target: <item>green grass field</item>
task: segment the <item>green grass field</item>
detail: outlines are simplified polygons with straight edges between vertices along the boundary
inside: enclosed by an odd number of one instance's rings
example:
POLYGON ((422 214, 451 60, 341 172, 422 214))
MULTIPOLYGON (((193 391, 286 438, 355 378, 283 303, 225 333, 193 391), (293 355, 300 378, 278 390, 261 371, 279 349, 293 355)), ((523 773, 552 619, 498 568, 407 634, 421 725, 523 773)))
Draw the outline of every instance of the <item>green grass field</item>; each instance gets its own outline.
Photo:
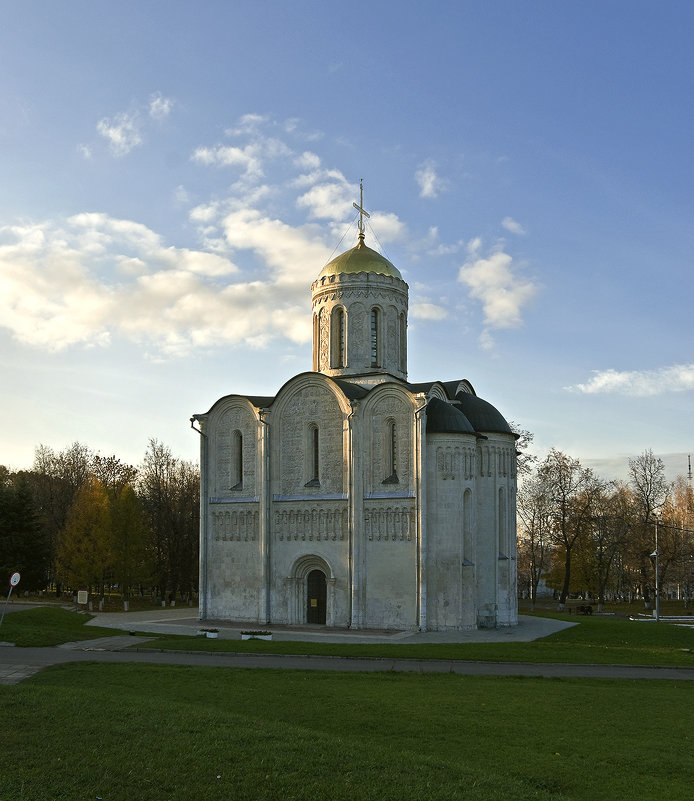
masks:
POLYGON ((54 646, 67 642, 94 639, 119 633, 107 628, 84 626, 94 616, 68 611, 56 606, 44 606, 6 614, 0 630, 0 640, 13 643, 21 647, 31 647, 54 646))
POLYGON ((1 801, 101 799, 105 801, 263 800, 328 798, 334 801, 412 801, 463 799, 482 801, 533 799, 587 801, 649 797, 676 801, 690 798, 694 779, 691 722, 694 717, 694 684, 689 682, 494 678, 431 674, 352 674, 78 663, 51 668, 16 686, 0 688, 0 712, 3 722, 0 751, 1 801))
POLYGON ((410 643, 347 644, 274 641, 270 642, 176 637, 160 637, 152 646, 157 648, 214 651, 236 651, 266 653, 281 653, 425 659, 451 659, 498 661, 559 662, 563 663, 664 665, 694 667, 694 627, 683 627, 660 623, 638 623, 619 618, 581 618, 578 622, 575 616, 547 614, 552 617, 580 623, 545 638, 531 642, 453 643, 432 644, 410 643))
MULTIPOLYGON (((425 659, 461 659, 465 660, 551 662, 590 664, 628 664, 694 667, 694 628, 654 622, 638 623, 619 617, 582 617, 545 612, 543 616, 572 621, 578 624, 543 639, 531 642, 416 644, 401 643, 355 644, 209 639, 202 637, 172 637, 152 635, 157 640, 150 645, 159 649, 305 654, 425 659)), ((8 614, 0 631, 0 639, 15 643, 19 646, 55 645, 64 642, 90 639, 119 633, 113 629, 84 626, 90 617, 55 607, 41 607, 36 609, 8 614)))
MULTIPOLYGON (((693 737, 694 682, 468 677, 449 674, 363 674, 81 663, 52 667, 15 686, 0 687, 0 801, 101 799, 105 801, 213 799, 303 799, 423 801, 427 799, 592 801, 654 797, 676 801, 690 798, 694 779, 693 737)), ((658 664, 693 664, 688 651, 694 631, 665 624, 641 624, 615 618, 582 618, 579 625, 537 642, 455 646, 340 646, 341 652, 378 654, 386 648, 402 656, 438 656, 467 658, 658 664)), ((43 645, 115 634, 116 630, 83 627, 89 617, 53 607, 7 614, 0 638, 21 645, 43 645)), ((156 645, 240 648, 268 651, 319 652, 314 645, 173 638, 156 645)))

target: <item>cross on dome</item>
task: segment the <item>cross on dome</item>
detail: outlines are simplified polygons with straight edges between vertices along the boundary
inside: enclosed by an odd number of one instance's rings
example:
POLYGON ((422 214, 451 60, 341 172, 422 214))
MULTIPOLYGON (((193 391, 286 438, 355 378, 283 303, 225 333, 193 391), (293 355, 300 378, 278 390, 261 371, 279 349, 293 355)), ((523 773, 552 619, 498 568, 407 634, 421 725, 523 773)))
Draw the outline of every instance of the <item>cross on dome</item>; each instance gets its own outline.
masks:
POLYGON ((365 228, 363 218, 370 218, 370 214, 363 208, 363 177, 360 180, 360 203, 353 202, 353 207, 359 211, 359 221, 358 226, 360 243, 364 241, 365 233, 365 228))

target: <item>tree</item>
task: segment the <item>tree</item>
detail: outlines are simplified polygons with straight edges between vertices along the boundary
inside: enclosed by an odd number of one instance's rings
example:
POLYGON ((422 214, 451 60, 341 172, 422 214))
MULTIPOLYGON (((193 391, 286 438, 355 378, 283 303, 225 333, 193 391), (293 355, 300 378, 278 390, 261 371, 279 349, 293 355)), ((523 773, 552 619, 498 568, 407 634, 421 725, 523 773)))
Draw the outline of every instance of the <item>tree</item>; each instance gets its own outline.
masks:
POLYGON ((617 482, 607 485, 598 486, 594 495, 593 510, 586 539, 585 558, 583 562, 583 571, 586 584, 598 600, 598 611, 602 611, 608 587, 617 558, 623 551, 633 526, 633 506, 631 493, 626 486, 617 482))
POLYGON ((15 571, 21 572, 23 589, 31 591, 43 589, 46 585, 51 559, 50 547, 39 522, 25 473, 11 473, 5 466, 0 466, 0 579, 7 578, 15 571))
POLYGON ((55 452, 49 446, 39 445, 35 450, 33 470, 25 474, 41 528, 43 538, 47 541, 51 556, 51 576, 55 576, 55 560, 59 535, 66 523, 67 515, 77 492, 89 475, 93 452, 85 445, 76 442, 61 452, 55 452))
POLYGON ((112 571, 114 580, 118 585, 124 601, 128 601, 133 587, 152 580, 152 567, 147 545, 147 526, 141 502, 130 484, 126 484, 110 502, 112 571))
POLYGON ((564 574, 558 608, 562 611, 569 593, 571 578, 571 562, 574 548, 580 537, 586 534, 595 497, 602 486, 590 469, 582 467, 578 461, 553 448, 543 462, 539 465, 537 475, 543 486, 543 492, 549 507, 548 521, 551 541, 562 552, 564 560, 564 574))
POLYGON ((58 570, 63 580, 73 589, 81 588, 98 589, 103 595, 103 586, 111 564, 112 546, 112 532, 110 508, 108 495, 102 483, 94 477, 89 477, 76 493, 74 501, 68 512, 65 525, 59 535, 57 556, 58 570))
POLYGON ((518 423, 511 421, 509 425, 511 429, 518 437, 516 444, 517 464, 517 472, 519 476, 525 476, 530 474, 538 460, 538 457, 529 452, 529 448, 533 445, 534 434, 527 430, 522 428, 518 423))
POLYGON ((683 476, 678 476, 672 487, 673 524, 681 530, 681 543, 682 551, 680 571, 680 580, 684 588, 685 602, 685 607, 689 608, 694 588, 692 581, 694 577, 694 492, 692 488, 691 479, 687 481, 683 476))
POLYGON ((107 491, 111 500, 116 500, 124 488, 128 485, 132 485, 136 478, 138 471, 134 466, 122 463, 116 456, 103 457, 97 454, 92 457, 90 464, 89 472, 101 482, 107 491))
POLYGON ((630 487, 633 495, 637 519, 637 524, 633 530, 629 545, 631 555, 637 566, 642 582, 645 608, 650 609, 651 587, 654 580, 654 566, 650 558, 655 546, 654 533, 654 515, 664 504, 670 490, 670 486, 665 477, 664 465, 661 459, 655 457, 650 448, 635 458, 629 460, 630 487))
POLYGON ((149 528, 157 582, 162 597, 181 591, 188 595, 197 586, 199 522, 199 469, 191 463, 175 459, 169 448, 159 441, 151 440, 138 476, 138 488, 149 528))
POLYGON ((519 580, 527 584, 531 602, 531 610, 535 610, 538 587, 543 574, 549 569, 551 548, 549 536, 549 521, 550 503, 546 493, 546 486, 538 476, 534 475, 524 479, 517 493, 517 513, 520 524, 518 557, 519 565, 519 580))

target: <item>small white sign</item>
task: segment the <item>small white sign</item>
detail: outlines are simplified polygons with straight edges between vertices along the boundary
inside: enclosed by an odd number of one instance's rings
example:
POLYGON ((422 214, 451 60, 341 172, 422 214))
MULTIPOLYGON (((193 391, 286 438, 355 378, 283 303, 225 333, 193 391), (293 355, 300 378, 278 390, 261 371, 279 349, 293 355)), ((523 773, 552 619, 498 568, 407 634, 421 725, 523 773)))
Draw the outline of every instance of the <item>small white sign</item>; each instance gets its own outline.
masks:
POLYGON ((19 572, 14 572, 16 573, 13 573, 10 579, 10 586, 13 587, 17 586, 19 582, 21 577, 19 572))
POLYGON ((88 591, 80 590, 77 594, 77 600, 78 604, 83 604, 81 605, 87 604, 88 600, 88 591))

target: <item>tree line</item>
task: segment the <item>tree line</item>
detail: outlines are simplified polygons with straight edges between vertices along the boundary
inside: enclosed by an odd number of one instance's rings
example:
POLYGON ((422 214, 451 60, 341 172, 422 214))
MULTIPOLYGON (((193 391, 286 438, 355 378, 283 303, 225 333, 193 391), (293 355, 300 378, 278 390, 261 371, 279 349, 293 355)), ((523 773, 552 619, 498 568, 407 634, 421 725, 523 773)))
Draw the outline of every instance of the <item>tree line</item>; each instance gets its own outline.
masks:
POLYGON ((144 591, 164 599, 178 595, 188 598, 198 589, 199 475, 198 465, 175 458, 168 447, 152 438, 140 466, 128 465, 115 456, 103 457, 78 441, 60 452, 40 444, 36 449, 32 470, 13 471, 0 465, 0 576, 20 571, 22 590, 37 591, 52 588, 58 593, 85 589, 99 597, 115 587, 125 601, 144 591))
POLYGON ((553 591, 562 610, 570 594, 593 598, 600 609, 607 599, 628 601, 642 599, 650 610, 656 586, 655 563, 655 533, 658 526, 659 586, 662 594, 684 600, 688 607, 694 588, 694 499, 690 483, 682 475, 670 484, 666 479, 663 462, 649 450, 629 461, 629 481, 605 481, 570 456, 554 449, 541 461, 526 464, 517 495, 519 589, 531 602, 533 608, 542 585, 553 591))

